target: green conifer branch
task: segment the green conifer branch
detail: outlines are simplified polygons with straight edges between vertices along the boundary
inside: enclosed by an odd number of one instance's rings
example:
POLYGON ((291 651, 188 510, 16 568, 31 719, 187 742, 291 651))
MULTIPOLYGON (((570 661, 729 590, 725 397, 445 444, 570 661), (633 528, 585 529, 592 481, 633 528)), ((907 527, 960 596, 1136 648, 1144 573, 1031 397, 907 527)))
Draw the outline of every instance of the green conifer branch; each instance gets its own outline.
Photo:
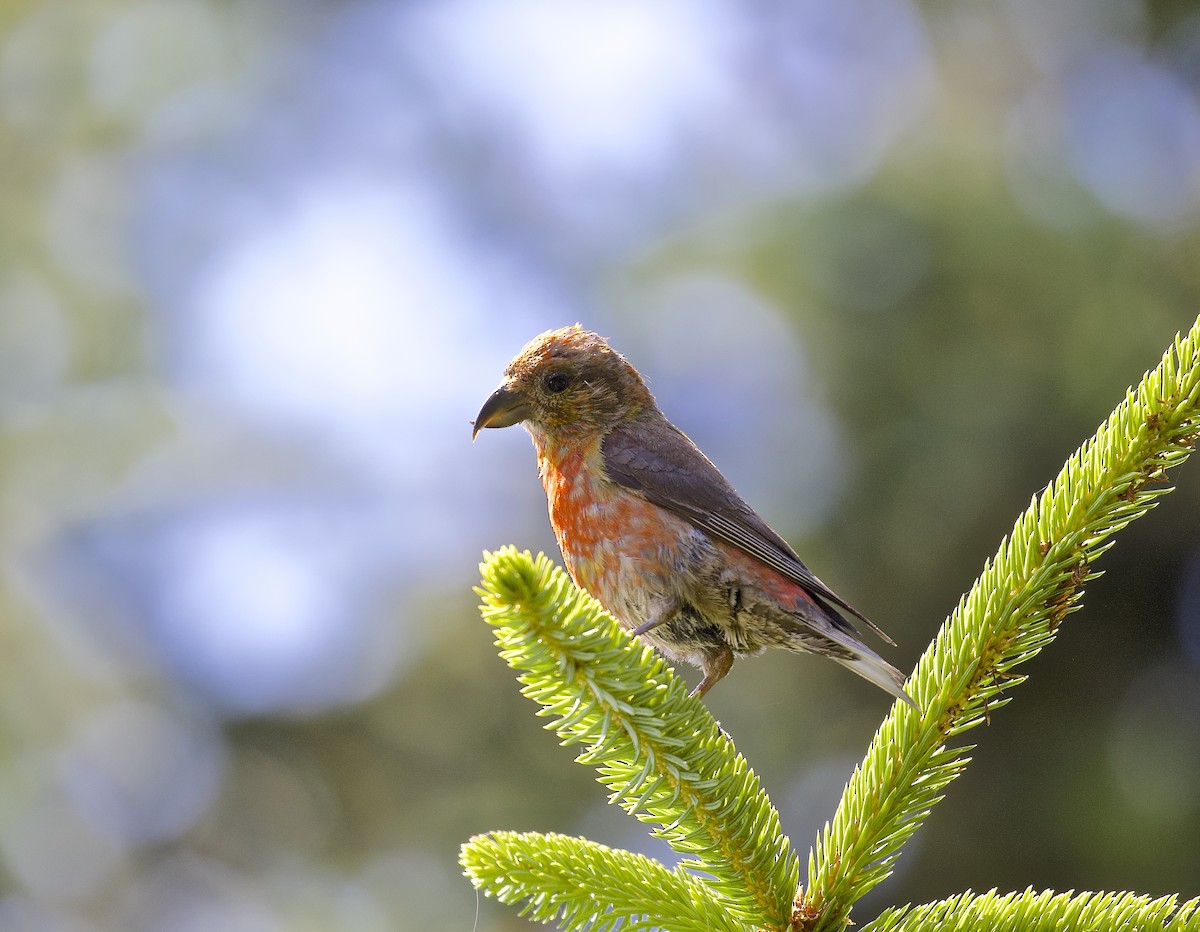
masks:
POLYGON ((473 838, 463 847, 461 863, 476 887, 508 904, 524 902, 520 911, 527 918, 556 925, 570 932, 600 932, 668 928, 682 932, 737 932, 738 926, 727 922, 722 906, 698 878, 680 869, 672 871, 652 859, 578 838, 553 834, 497 832, 473 838))
POLYGON ((1200 928, 1200 897, 1179 905, 1175 896, 1155 898, 1127 893, 1062 893, 1026 891, 1001 895, 993 891, 980 895, 967 893, 929 904, 890 910, 863 928, 863 932, 1059 932, 1066 929, 1087 930, 1122 930, 1126 932, 1198 932, 1200 928))
MULTIPOLYGON (((852 904, 889 874, 902 847, 967 762, 968 747, 946 745, 1009 701, 1004 693, 1025 678, 1010 671, 1049 644, 1064 617, 1078 608, 1083 584, 1097 575, 1092 568, 1118 530, 1153 507, 1167 470, 1183 462, 1200 436, 1200 320, 1171 349, 1029 507, 922 657, 906 687, 923 711, 896 703, 810 854, 807 891, 795 888, 799 866, 760 783, 705 709, 650 649, 633 641, 546 559, 504 548, 483 563, 483 615, 495 628, 497 645, 564 744, 583 743, 579 761, 594 765, 612 797, 688 857, 675 872, 635 854, 561 836, 498 834, 476 837, 463 846, 462 864, 479 889, 506 902, 525 901, 525 914, 575 930, 661 927, 684 932, 700 929, 840 930, 847 925, 852 904)), ((1155 900, 1130 894, 1056 894, 1027 892, 1005 896, 964 894, 941 903, 890 911, 867 927, 872 932, 908 932, 919 929, 1049 929, 1120 928, 1200 932, 1200 908, 1194 899, 1176 909, 1174 898, 1155 900)))
POLYGON ((852 776, 833 819, 819 835, 809 861, 808 891, 798 893, 798 909, 806 927, 829 932, 845 928, 853 902, 889 875, 902 847, 967 763, 967 746, 947 748, 946 741, 984 721, 1008 700, 1002 694, 1025 679, 1011 670, 1034 656, 1053 639, 1062 618, 1078 608, 1083 584, 1099 574, 1091 570, 1097 558, 1112 544, 1111 535, 1153 507, 1155 499, 1171 490, 1163 484, 1165 472, 1188 457, 1200 431, 1200 323, 1199 319, 1185 339, 1178 337, 1161 361, 1123 401, 1093 437, 1072 455, 1056 479, 1032 502, 920 660, 906 687, 923 713, 897 702, 876 734, 867 755, 852 776))
MULTIPOLYGON (((502 658, 521 673, 522 693, 537 702, 564 744, 582 744, 586 747, 577 759, 598 769, 598 779, 613 792, 609 799, 656 828, 652 831, 688 858, 680 866, 707 874, 705 885, 730 921, 774 930, 788 927, 792 893, 799 879, 799 863, 781 829, 777 813, 754 774, 701 702, 690 697, 685 684, 652 649, 635 641, 543 554, 535 559, 510 547, 484 557, 481 613, 493 629, 502 658)), ((531 900, 543 894, 535 885, 524 889, 531 900)))

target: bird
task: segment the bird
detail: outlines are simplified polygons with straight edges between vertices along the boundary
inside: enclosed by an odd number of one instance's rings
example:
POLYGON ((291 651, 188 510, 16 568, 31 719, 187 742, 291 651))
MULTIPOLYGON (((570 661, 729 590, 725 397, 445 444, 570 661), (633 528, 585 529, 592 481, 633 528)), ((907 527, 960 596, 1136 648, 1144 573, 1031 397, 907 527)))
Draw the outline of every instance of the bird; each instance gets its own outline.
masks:
POLYGON ((472 441, 484 429, 523 425, 532 437, 551 524, 567 570, 575 584, 593 596, 621 627, 650 644, 670 661, 698 666, 704 677, 691 693, 700 698, 729 673, 735 659, 775 647, 827 656, 915 709, 916 705, 904 689, 904 675, 863 643, 855 619, 895 646, 885 633, 815 576, 789 545, 743 499, 702 451, 665 417, 639 371, 604 338, 576 324, 538 334, 506 365, 501 382, 472 421, 472 441))

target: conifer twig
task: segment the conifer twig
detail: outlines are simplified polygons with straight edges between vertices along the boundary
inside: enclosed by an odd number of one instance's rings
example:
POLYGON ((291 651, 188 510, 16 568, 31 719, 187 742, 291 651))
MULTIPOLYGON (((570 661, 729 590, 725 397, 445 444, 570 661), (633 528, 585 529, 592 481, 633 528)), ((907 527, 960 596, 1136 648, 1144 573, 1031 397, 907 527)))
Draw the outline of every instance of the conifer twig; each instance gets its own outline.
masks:
POLYGON ((876 734, 864 760, 853 773, 833 819, 819 835, 809 860, 808 890, 796 894, 805 927, 828 932, 845 928, 852 903, 889 875, 902 846, 942 796, 942 790, 966 767, 968 746, 946 747, 949 740, 983 721, 1008 701, 1007 692, 1025 678, 1010 671, 1049 645, 1064 617, 1078 608, 1084 582, 1097 577, 1093 564, 1112 544, 1111 535, 1152 508, 1156 499, 1171 489, 1162 484, 1166 471, 1187 458, 1200 433, 1200 318, 1186 337, 1177 337, 1156 369, 1149 371, 1090 439, 1070 457, 1057 478, 1032 502, 918 663, 906 687, 923 712, 897 702, 876 734))
POLYGON ((994 890, 979 896, 969 892, 930 904, 889 910, 865 927, 863 932, 1033 932, 1067 930, 1126 930, 1130 932, 1196 932, 1200 927, 1200 897, 1179 905, 1175 895, 1155 898, 1127 893, 1055 893, 1051 891, 1036 892, 1030 888, 1018 894, 999 895, 994 890))
POLYGON ((652 649, 632 640, 592 598, 580 590, 544 554, 534 558, 509 546, 486 556, 483 564, 482 615, 492 626, 503 658, 521 673, 522 693, 537 702, 564 743, 586 746, 577 759, 598 769, 598 779, 612 790, 611 799, 644 822, 687 858, 681 866, 707 874, 705 885, 733 921, 770 929, 785 929, 788 921, 791 893, 799 877, 799 863, 780 827, 778 815, 753 772, 702 703, 688 695, 687 686, 652 649))

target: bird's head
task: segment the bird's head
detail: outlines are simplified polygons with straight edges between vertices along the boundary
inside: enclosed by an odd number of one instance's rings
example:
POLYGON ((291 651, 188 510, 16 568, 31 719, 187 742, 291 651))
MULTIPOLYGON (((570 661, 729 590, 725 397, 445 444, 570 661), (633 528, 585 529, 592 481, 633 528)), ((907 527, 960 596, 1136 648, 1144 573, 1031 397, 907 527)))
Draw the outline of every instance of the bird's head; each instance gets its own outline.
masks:
POLYGON ((636 369, 608 345, 605 339, 576 325, 546 332, 532 339, 507 366, 501 384, 486 401, 474 422, 473 437, 483 428, 502 428, 523 422, 537 438, 539 434, 559 440, 604 430, 654 405, 654 399, 636 369))

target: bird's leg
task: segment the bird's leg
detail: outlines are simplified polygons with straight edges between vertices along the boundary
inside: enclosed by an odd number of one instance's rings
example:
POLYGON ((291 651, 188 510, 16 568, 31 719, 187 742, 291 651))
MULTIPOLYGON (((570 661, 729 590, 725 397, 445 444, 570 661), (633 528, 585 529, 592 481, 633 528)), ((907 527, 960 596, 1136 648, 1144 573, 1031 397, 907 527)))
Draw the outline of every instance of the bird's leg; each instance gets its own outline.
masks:
POLYGON ((721 647, 711 650, 704 655, 702 668, 705 675, 702 681, 691 693, 692 697, 701 698, 721 679, 728 673, 734 663, 734 654, 726 644, 721 647))
POLYGON ((678 612, 678 605, 672 602, 661 605, 654 610, 649 619, 633 629, 631 633, 635 636, 639 636, 671 620, 678 612))

